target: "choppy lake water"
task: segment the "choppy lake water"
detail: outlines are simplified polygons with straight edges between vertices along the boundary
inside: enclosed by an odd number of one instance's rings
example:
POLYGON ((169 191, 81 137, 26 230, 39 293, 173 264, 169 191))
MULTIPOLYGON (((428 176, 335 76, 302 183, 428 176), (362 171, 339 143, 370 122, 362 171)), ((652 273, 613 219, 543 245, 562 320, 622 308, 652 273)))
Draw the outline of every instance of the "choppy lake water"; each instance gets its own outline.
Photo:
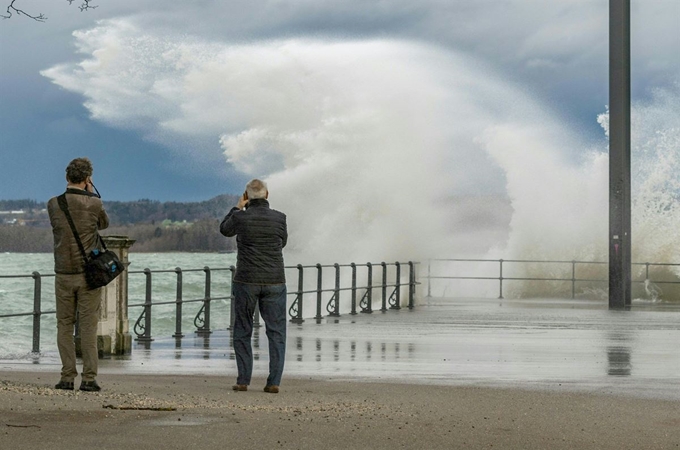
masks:
MULTIPOLYGON (((183 300, 203 299, 205 294, 205 273, 202 269, 207 266, 213 269, 224 269, 235 263, 235 254, 199 253, 131 253, 129 257, 129 305, 142 304, 145 299, 145 275, 141 273, 144 269, 173 271, 166 273, 152 273, 153 302, 174 301, 176 296, 177 277, 173 270, 178 267, 185 271, 191 269, 200 269, 183 273, 183 300)), ((20 278, 0 278, 0 315, 32 312, 34 299, 34 279, 30 276, 35 270, 42 275, 41 292, 41 311, 47 312, 55 310, 53 266, 53 255, 49 253, 28 254, 24 253, 0 253, 0 275, 26 275, 20 278)), ((33 319, 30 315, 20 317, 0 318, 0 358, 24 358, 31 351, 33 319)), ((152 335, 169 336, 175 331, 175 305, 153 306, 152 335)), ((54 314, 47 313, 41 317, 40 352, 56 352, 56 319, 54 314)), ((211 297, 224 297, 230 294, 230 272, 226 270, 211 270, 211 297)), ((211 328, 226 329, 228 325, 229 300, 216 300, 211 302, 211 328)), ((182 327, 185 334, 194 331, 193 319, 203 305, 199 302, 183 305, 182 327)), ((130 306, 129 313, 131 330, 142 311, 141 307, 130 306)))

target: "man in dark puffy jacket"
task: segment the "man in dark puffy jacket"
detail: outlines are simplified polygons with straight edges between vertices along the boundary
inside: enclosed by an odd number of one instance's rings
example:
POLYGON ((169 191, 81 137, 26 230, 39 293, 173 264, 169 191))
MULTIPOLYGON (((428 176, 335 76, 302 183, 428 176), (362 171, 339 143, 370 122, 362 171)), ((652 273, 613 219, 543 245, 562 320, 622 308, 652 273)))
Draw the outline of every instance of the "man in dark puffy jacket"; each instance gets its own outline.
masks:
MULTIPOLYGON (((86 283, 84 267, 85 263, 65 214, 59 207, 57 197, 52 197, 48 203, 48 212, 53 231, 54 243, 56 312, 57 316, 57 344, 62 363, 61 380, 54 388, 59 389, 74 390, 74 380, 77 375, 74 336, 74 327, 78 310, 83 364, 82 378, 80 391, 97 391, 101 389, 96 381, 98 366, 97 331, 101 300, 101 288, 89 289, 86 283)), ((98 230, 108 228, 109 220, 100 198, 93 193, 92 177, 93 169, 90 160, 86 158, 77 158, 70 162, 66 170, 67 189, 65 195, 69 211, 84 248, 87 254, 99 247, 98 230)))
POLYGON ((236 236, 237 244, 237 262, 233 288, 235 307, 235 320, 233 332, 233 339, 238 371, 237 383, 232 389, 239 391, 246 391, 251 379, 253 364, 251 341, 255 308, 259 303, 259 310, 266 326, 266 333, 269 343, 269 374, 264 391, 271 393, 278 393, 285 360, 286 332, 286 290, 284 264, 282 251, 287 241, 286 215, 269 207, 267 186, 262 180, 252 179, 246 186, 246 190, 235 207, 227 215, 220 226, 220 232, 227 237, 236 236))

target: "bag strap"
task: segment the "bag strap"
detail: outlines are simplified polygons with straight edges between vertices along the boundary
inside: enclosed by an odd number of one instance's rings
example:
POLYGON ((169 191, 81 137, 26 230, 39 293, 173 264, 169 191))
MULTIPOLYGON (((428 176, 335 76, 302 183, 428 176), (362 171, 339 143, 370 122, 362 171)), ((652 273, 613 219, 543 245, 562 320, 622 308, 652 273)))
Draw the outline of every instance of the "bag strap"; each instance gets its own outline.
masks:
POLYGON ((65 193, 57 197, 58 204, 60 208, 65 214, 82 256, 85 263, 87 263, 88 258, 87 257, 81 240, 76 228, 69 210, 67 201, 65 193))

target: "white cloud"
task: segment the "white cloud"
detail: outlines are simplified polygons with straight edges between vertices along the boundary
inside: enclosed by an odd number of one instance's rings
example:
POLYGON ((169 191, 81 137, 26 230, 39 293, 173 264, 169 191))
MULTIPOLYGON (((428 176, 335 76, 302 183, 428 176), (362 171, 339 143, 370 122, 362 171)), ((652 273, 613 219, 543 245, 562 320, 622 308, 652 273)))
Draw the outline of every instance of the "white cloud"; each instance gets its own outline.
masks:
MULTIPOLYGON (((430 3, 412 20, 399 14, 390 15, 408 30, 402 38, 313 38, 303 37, 264 39, 258 35, 266 26, 298 35, 310 34, 309 23, 327 16, 323 4, 312 13, 296 3, 284 14, 240 25, 224 15, 203 11, 211 39, 170 31, 178 6, 170 7, 162 27, 152 26, 154 15, 100 22, 94 29, 75 33, 79 49, 87 56, 81 63, 56 66, 43 73, 62 87, 82 94, 94 118, 117 127, 136 128, 163 142, 181 142, 180 150, 200 156, 200 151, 191 146, 192 139, 211 139, 224 150, 225 160, 244 173, 268 177, 273 205, 289 214, 292 248, 311 260, 342 261, 456 254, 461 245, 441 201, 457 192, 502 191, 505 181, 516 208, 510 245, 513 256, 529 256, 536 248, 527 243, 540 243, 543 256, 564 248, 560 245, 601 229, 602 198, 597 194, 584 205, 578 201, 592 192, 602 193, 602 155, 596 153, 579 166, 569 162, 565 155, 589 153, 578 130, 569 130, 545 107, 539 106, 530 95, 500 79, 484 63, 449 49, 461 41, 487 58, 505 61, 569 78, 603 58, 601 3, 572 1, 562 8, 549 8, 549 3, 510 1, 495 9, 468 2, 458 15, 460 3, 430 3), (248 40, 218 37, 217 23, 224 29, 248 29, 248 40), (444 26, 447 17, 454 17, 447 30, 444 26), (431 24, 436 33, 422 31, 431 24)), ((377 16, 382 28, 396 31, 397 25, 377 16)), ((345 23, 351 8, 344 8, 334 23, 345 23)), ((589 251, 592 240, 582 239, 586 246, 574 249, 576 253, 589 251)), ((193 14, 186 29, 197 29, 193 14)), ((676 45, 672 40, 661 43, 667 50, 676 45)), ((277 7, 274 1, 263 9, 277 7)))
MULTIPOLYGON (((346 256, 359 255, 396 258, 414 252, 437 252, 455 246, 455 237, 448 234, 445 212, 437 203, 456 192, 502 189, 503 175, 474 141, 485 128, 499 122, 536 120, 551 121, 530 99, 495 77, 478 62, 434 47, 394 40, 337 41, 292 39, 240 44, 207 42, 166 33, 155 35, 123 19, 102 22, 94 29, 75 33, 79 48, 87 56, 81 63, 57 66, 43 73, 59 85, 82 94, 95 119, 117 126, 139 128, 168 142, 176 135, 178 141, 212 136, 222 144, 226 159, 239 170, 258 176, 269 175, 272 198, 291 217, 292 247, 308 255, 346 256), (419 210, 408 220, 403 217, 410 207, 419 210), (338 246, 338 235, 346 237, 338 246)), ((189 145, 182 151, 201 153, 189 145)))

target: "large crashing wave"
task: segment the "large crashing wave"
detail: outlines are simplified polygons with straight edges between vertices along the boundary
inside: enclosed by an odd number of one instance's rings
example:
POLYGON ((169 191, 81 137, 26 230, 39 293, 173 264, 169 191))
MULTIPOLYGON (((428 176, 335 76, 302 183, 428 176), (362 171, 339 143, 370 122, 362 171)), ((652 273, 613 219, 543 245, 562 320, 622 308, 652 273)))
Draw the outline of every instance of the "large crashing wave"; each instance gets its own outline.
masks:
MULTIPOLYGON (((42 72, 56 84, 83 95, 93 118, 113 126, 138 129, 149 138, 168 144, 211 138, 224 150, 226 163, 253 177, 265 177, 270 185, 272 205, 288 214, 290 232, 288 262, 354 262, 490 255, 507 258, 603 259, 606 255, 607 191, 606 141, 589 143, 545 107, 474 59, 422 43, 387 40, 330 41, 295 39, 242 43, 208 42, 189 37, 141 30, 128 20, 102 21, 93 29, 74 33, 78 50, 87 57, 79 63, 59 65, 42 72), (490 227, 505 225, 493 214, 469 214, 480 219, 461 229, 450 199, 482 193, 503 197, 505 190, 514 210, 508 235, 483 233, 490 227), (489 236, 505 236, 500 240, 489 240, 489 236), (573 155, 584 155, 578 163, 573 155)), ((678 127, 677 92, 664 92, 649 104, 635 107, 634 150, 639 169, 635 174, 634 260, 679 261, 677 234, 672 232, 673 219, 677 223, 678 127)), ((471 209, 485 207, 474 202, 465 204, 471 209)), ((189 144, 175 150, 195 152, 189 144)), ((455 212, 466 215, 466 207, 455 212)))
MULTIPOLYGON (((522 146, 520 142, 508 144, 512 136, 517 136, 517 130, 509 130, 501 126, 487 129, 483 138, 490 153, 504 170, 508 179, 507 189, 514 209, 509 242, 496 256, 534 260, 549 259, 587 261, 608 261, 608 191, 609 163, 606 142, 584 152, 580 164, 573 166, 561 160, 564 155, 560 143, 539 139, 540 147, 522 146), (553 152, 545 150, 554 146, 553 152)), ((680 137, 680 85, 672 90, 656 90, 649 101, 634 105, 631 113, 632 165, 632 259, 634 263, 680 263, 680 137)), ((519 277, 536 277, 571 278, 571 266, 523 265, 514 267, 512 275, 519 277)), ((680 298, 680 291, 674 286, 668 284, 644 288, 644 284, 637 284, 634 295, 654 298, 666 289, 666 298, 680 298)), ((514 295, 547 295, 555 284, 515 283, 512 288, 514 295)), ((664 281, 680 281, 680 267, 653 266, 649 278, 664 281)), ((576 278, 607 279, 606 266, 582 266, 576 278)), ((582 284, 580 290, 595 289, 603 296, 606 292, 606 283, 582 284)), ((642 264, 633 267, 633 279, 645 280, 647 268, 642 264)), ((603 113, 597 118, 608 136, 608 113, 603 113)), ((524 131, 529 134, 538 132, 533 128, 524 131)))

